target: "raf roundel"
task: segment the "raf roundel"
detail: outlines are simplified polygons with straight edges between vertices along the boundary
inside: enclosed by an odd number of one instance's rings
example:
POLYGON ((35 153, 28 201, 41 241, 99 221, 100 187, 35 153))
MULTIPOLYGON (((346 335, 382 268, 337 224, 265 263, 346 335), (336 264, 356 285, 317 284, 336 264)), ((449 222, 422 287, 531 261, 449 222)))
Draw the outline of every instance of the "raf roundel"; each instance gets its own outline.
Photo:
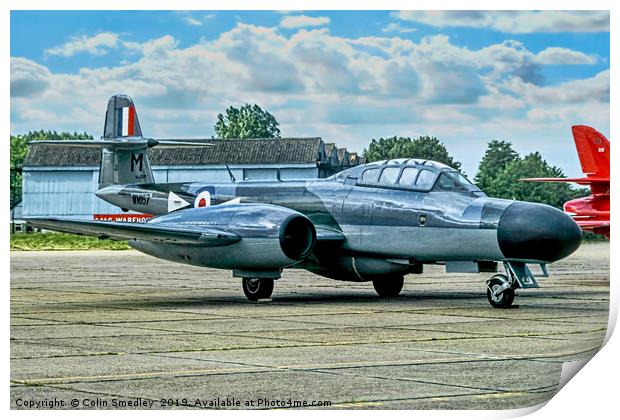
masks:
POLYGON ((201 191, 196 197, 194 203, 194 207, 206 207, 210 206, 211 202, 211 196, 209 191, 201 191))

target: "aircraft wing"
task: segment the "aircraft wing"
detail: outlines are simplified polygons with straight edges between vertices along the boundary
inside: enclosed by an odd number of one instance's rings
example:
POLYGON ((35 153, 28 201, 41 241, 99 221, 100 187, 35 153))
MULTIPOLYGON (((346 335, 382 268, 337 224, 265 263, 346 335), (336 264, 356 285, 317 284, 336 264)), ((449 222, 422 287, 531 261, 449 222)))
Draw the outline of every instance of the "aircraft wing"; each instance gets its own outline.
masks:
POLYGON ((192 229, 182 228, 175 226, 150 223, 138 223, 116 222, 98 221, 58 218, 27 218, 28 222, 37 227, 63 232, 98 237, 102 239, 127 240, 143 240, 192 245, 215 246, 222 246, 237 242, 242 238, 240 236, 222 229, 199 227, 192 229))
POLYGON ((604 235, 607 239, 610 239, 610 221, 579 219, 575 219, 575 222, 579 225, 582 230, 586 231, 590 231, 596 234, 604 235))

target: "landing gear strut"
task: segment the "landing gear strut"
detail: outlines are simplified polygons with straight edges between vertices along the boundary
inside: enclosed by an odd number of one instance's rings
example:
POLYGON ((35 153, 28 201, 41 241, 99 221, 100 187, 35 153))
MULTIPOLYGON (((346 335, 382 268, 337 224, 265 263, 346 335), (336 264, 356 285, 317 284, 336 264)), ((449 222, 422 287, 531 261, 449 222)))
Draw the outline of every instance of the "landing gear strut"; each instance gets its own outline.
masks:
POLYGON ((254 278, 244 277, 242 280, 242 284, 244 293, 249 300, 254 302, 260 299, 269 299, 273 291, 274 283, 273 279, 264 278, 262 279, 258 278, 254 278))

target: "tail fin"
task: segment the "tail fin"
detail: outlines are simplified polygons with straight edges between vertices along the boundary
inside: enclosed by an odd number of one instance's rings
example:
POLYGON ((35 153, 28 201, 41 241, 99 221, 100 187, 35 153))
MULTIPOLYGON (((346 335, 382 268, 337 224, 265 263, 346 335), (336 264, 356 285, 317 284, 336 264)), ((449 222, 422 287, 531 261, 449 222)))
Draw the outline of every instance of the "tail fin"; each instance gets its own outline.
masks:
POLYGON ((570 182, 582 185, 588 185, 594 194, 609 194, 610 178, 610 142, 600 133, 591 127, 578 125, 572 127, 573 136, 582 168, 585 177, 581 178, 532 178, 520 179, 521 181, 542 182, 570 182))
POLYGON ((119 94, 112 96, 109 100, 106 113, 103 138, 107 139, 123 137, 142 137, 141 129, 132 99, 125 95, 119 94))
POLYGON ((572 127, 572 131, 583 172, 587 177, 605 178, 609 178, 610 172, 610 143, 603 135, 591 127, 578 125, 572 127))
MULTIPOLYGON (((125 147, 114 144, 102 148, 99 178, 99 188, 114 184, 142 184, 155 183, 147 152, 148 143, 137 141, 134 147, 126 149, 133 142, 128 139, 123 142, 125 147)), ((119 139, 135 137, 142 139, 142 134, 137 114, 132 99, 125 95, 117 94, 109 99, 106 113, 103 139, 119 139)))
POLYGON ((178 147, 187 146, 191 147, 212 146, 213 144, 200 139, 163 139, 159 140, 143 137, 133 101, 126 95, 116 94, 109 99, 104 126, 104 134, 102 140, 46 140, 30 142, 34 144, 46 144, 58 146, 90 147, 97 146, 102 147, 99 177, 99 189, 114 184, 150 184, 155 183, 148 156, 148 149, 156 146, 171 147, 178 147))

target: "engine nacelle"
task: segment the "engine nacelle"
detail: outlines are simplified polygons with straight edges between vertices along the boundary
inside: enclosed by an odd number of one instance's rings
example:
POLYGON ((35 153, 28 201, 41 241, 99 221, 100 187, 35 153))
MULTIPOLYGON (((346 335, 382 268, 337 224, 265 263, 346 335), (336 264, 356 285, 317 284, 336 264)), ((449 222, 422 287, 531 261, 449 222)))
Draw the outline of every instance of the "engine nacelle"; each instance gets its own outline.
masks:
POLYGON ((130 241, 129 244, 140 251, 167 260, 199 266, 252 271, 275 271, 294 264, 308 257, 313 251, 316 241, 316 231, 312 222, 302 214, 287 208, 265 204, 240 203, 205 207, 183 210, 155 218, 149 223, 170 224, 181 227, 197 227, 202 226, 226 230, 241 237, 240 241, 228 245, 211 247, 159 243, 147 241, 130 241))
POLYGON ((307 269, 315 273, 332 279, 358 282, 387 279, 396 275, 403 275, 411 271, 409 265, 398 264, 384 259, 365 257, 356 257, 344 256, 333 258, 329 256, 319 256, 320 267, 308 267, 307 269))

